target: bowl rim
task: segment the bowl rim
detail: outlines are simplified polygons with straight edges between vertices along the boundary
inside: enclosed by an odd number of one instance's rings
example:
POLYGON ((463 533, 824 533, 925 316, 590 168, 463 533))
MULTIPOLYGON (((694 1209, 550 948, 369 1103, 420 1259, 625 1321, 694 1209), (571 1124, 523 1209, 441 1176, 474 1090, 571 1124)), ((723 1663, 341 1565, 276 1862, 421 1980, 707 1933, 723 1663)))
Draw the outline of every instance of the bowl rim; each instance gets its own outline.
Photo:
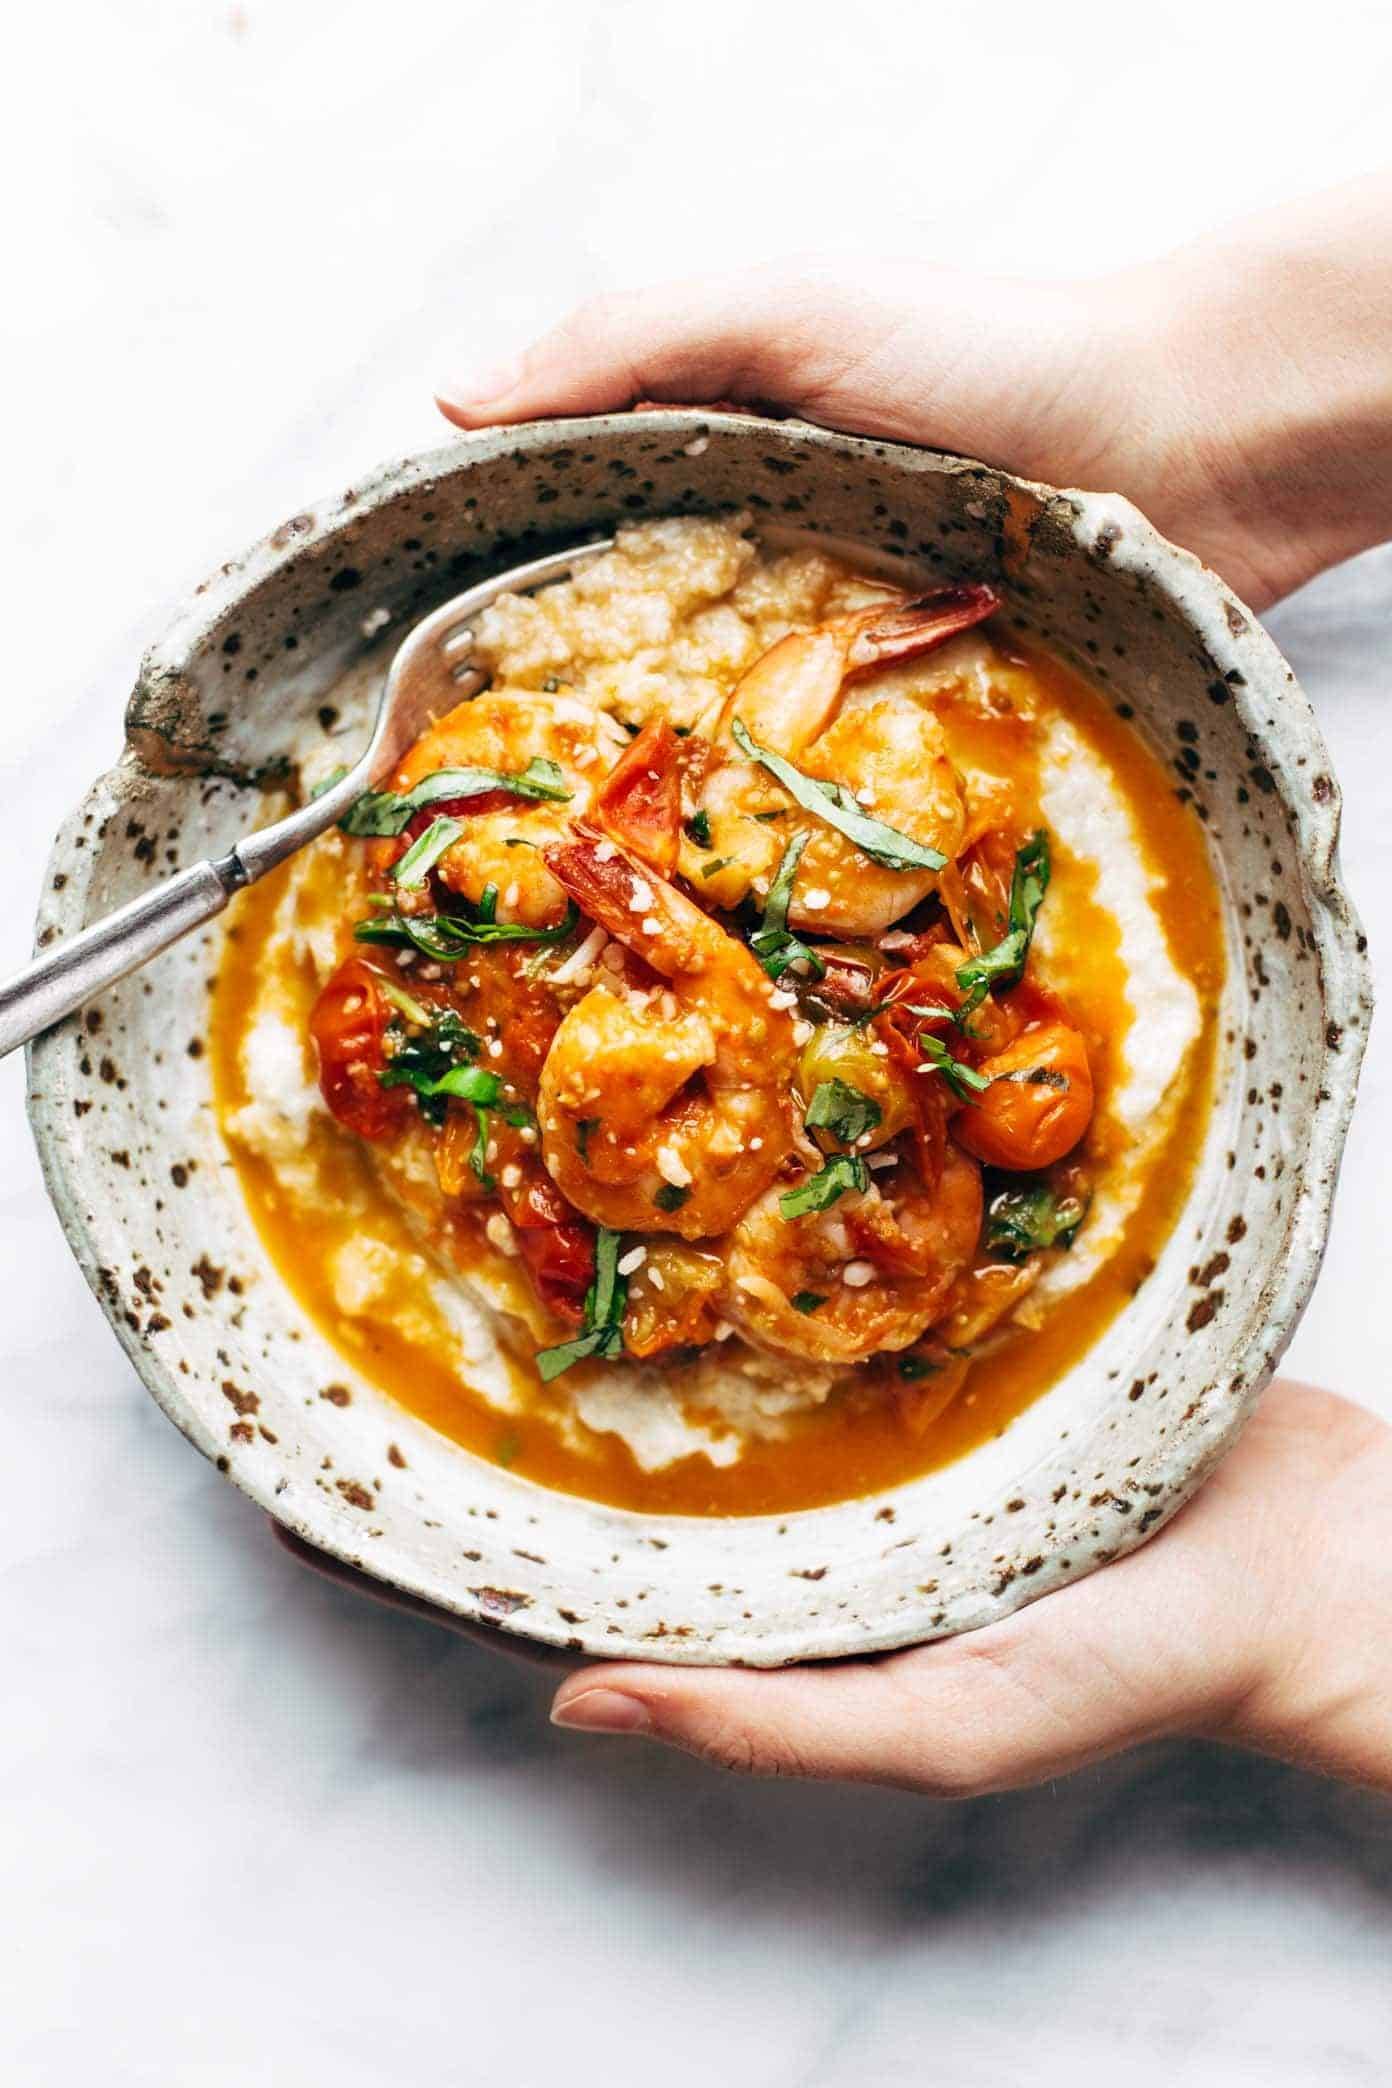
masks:
MULTIPOLYGON (((1084 556, 1132 567, 1169 600, 1221 670, 1240 656, 1245 679, 1231 690, 1235 708, 1261 749, 1294 827, 1302 891, 1310 910, 1326 1045, 1320 1082, 1329 1102, 1311 1111, 1309 1151, 1260 1300, 1262 1316, 1226 1358, 1232 1398, 1209 1402, 1196 1427, 1156 1458, 1151 1475, 1164 1479, 1164 1500, 1148 1518, 1129 1517, 1108 1554, 1120 1558, 1156 1532, 1195 1492, 1244 1426, 1291 1339, 1319 1273, 1374 1000, 1367 942, 1341 876, 1338 853, 1341 801, 1312 708, 1270 635, 1218 574, 1160 533, 1121 495, 1047 486, 953 454, 827 430, 812 423, 701 409, 676 408, 544 421, 474 434, 379 465, 340 493, 282 522, 199 585, 143 657, 126 715, 128 736, 146 692, 181 671, 207 634, 273 576, 404 493, 424 489, 501 453, 534 452, 635 428, 677 440, 719 430, 828 448, 848 458, 974 474, 1039 502, 1064 520, 1084 556), (1253 696, 1279 682, 1281 708, 1258 720, 1253 696), (1311 752, 1319 756, 1316 789, 1310 790, 1311 752)), ((81 1193, 81 1162, 62 1060, 46 1056, 65 1024, 26 1047, 27 1111, 46 1187, 69 1245, 142 1382, 178 1429, 261 1509, 305 1543, 410 1596, 492 1629, 606 1658, 770 1665, 883 1651, 942 1635, 925 1623, 930 1603, 895 1613, 880 1630, 834 1619, 722 1651, 718 1637, 657 1647, 623 1630, 581 1641, 528 1615, 500 1618, 455 1589, 445 1591, 397 1544, 364 1553, 292 1509, 276 1491, 274 1466, 226 1461, 182 1392, 178 1373, 125 1319, 105 1280, 81 1193)), ((141 769, 129 735, 115 765, 98 777, 56 836, 45 873, 41 941, 81 927, 97 852, 83 848, 74 866, 73 834, 124 804, 123 782, 141 769), (61 868, 67 879, 55 893, 52 873, 61 868)), ((993 1621, 1093 1570, 1096 1561, 1056 1558, 1031 1580, 1014 1579, 976 1622, 993 1621)), ((643 1511, 604 1511, 642 1524, 643 1511)))

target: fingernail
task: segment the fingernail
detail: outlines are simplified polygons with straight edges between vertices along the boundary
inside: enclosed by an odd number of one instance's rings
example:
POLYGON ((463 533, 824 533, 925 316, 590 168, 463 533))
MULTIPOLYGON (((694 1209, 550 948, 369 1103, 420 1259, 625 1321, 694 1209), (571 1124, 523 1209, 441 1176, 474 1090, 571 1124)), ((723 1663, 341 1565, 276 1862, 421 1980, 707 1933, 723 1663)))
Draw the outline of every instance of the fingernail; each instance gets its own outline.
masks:
POLYGON ((489 403, 504 396, 515 388, 521 378, 521 363, 515 361, 457 375, 441 387, 437 395, 442 402, 463 407, 475 407, 489 403))
POLYGON ((595 1687, 552 1707, 551 1722, 563 1728, 606 1733, 645 1733, 652 1730, 652 1721, 646 1706, 639 1700, 609 1689, 595 1687))

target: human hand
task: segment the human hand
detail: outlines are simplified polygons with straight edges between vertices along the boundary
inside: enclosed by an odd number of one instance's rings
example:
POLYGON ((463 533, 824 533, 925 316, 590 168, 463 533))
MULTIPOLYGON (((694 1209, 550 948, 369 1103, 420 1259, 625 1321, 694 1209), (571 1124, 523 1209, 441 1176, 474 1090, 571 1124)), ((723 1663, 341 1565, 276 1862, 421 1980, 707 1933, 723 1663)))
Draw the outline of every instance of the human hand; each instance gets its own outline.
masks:
POLYGON ((1044 481, 1124 492, 1165 532, 1196 551, 1258 609, 1392 530, 1392 179, 1377 178, 1245 224, 1162 262, 1097 281, 1055 285, 979 277, 916 263, 872 263, 848 272, 813 266, 673 285, 594 301, 571 316, 510 368, 452 380, 438 395, 443 412, 462 428, 627 407, 639 399, 769 405, 836 428, 959 451, 1044 481))
POLYGON ((1145 1547, 986 1629, 887 1656, 768 1672, 623 1663, 586 1667, 565 1680, 555 1699, 554 1722, 588 1732, 646 1734, 722 1766, 758 1773, 881 1782, 957 1798, 1034 1783, 1158 1737, 1186 1734, 1226 1740, 1392 1790, 1392 1430, 1361 1409, 1308 1385, 1277 1383, 1233 1451, 1193 1501, 1145 1547))

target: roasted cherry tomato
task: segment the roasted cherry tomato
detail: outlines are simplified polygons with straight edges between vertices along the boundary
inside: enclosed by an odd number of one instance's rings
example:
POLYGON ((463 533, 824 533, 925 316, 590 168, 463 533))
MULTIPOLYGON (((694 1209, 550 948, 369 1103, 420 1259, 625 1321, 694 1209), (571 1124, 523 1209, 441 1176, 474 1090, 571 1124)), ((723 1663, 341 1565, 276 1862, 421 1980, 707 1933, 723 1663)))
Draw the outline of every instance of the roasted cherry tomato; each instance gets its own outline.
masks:
POLYGON ((953 1117, 953 1137, 986 1164, 1010 1170, 1034 1170, 1046 1167, 1071 1150, 1086 1131, 1093 1111, 1093 1085, 1084 1040, 1076 1030, 1059 1022, 1029 1024, 1005 1049, 978 1062, 977 1070, 992 1084, 953 1117))
POLYGON ((582 1317, 585 1295, 595 1277, 594 1229, 575 1212, 546 1175, 534 1174, 514 1189, 501 1188, 501 1199, 516 1235, 518 1248, 541 1299, 558 1317, 578 1325, 582 1317))
POLYGON ((320 1089, 334 1119, 367 1140, 386 1138, 406 1120, 412 1101, 406 1089, 384 1089, 377 1078, 387 1062, 384 1041, 393 1011, 381 987, 380 976, 365 959, 355 955, 342 962, 321 992, 311 1015, 310 1029, 318 1061, 320 1089))

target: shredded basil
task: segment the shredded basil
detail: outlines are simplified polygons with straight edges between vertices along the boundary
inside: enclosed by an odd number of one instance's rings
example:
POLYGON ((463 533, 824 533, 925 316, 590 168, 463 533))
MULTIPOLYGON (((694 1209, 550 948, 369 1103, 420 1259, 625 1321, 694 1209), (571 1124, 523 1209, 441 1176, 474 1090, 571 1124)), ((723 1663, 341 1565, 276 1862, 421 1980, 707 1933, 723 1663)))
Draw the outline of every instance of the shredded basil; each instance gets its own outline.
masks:
POLYGON ((874 861, 894 871, 921 869, 936 871, 945 867, 947 859, 942 853, 917 842, 866 813, 845 785, 807 777, 782 757, 757 745, 739 719, 732 721, 732 735, 742 752, 770 772, 804 809, 817 815, 842 833, 874 861))
POLYGON ((693 843, 703 848, 710 848, 712 841, 709 813, 702 807, 686 821, 686 832, 693 843))
POLYGON ((805 1114, 805 1122, 809 1130, 827 1130, 848 1147, 879 1125, 882 1117, 880 1105, 858 1088, 837 1078, 818 1083, 805 1114))
POLYGON ((849 1190, 864 1194, 869 1186, 869 1173, 863 1160, 855 1155, 842 1153, 832 1157, 816 1175, 811 1176, 798 1187, 779 1197, 780 1213, 789 1220, 827 1209, 849 1190))
POLYGON ((582 1162, 587 1161, 589 1140, 595 1130, 599 1127, 602 1120, 598 1117, 577 1120, 575 1128, 575 1140, 576 1148, 582 1162))
POLYGON ((553 928, 541 929, 518 923, 498 923, 494 917, 496 887, 487 887, 473 918, 457 913, 426 915, 403 914, 394 909, 357 924, 353 932, 357 941, 400 948, 413 948, 437 963, 456 963, 478 946, 509 941, 550 944, 562 942, 571 934, 579 919, 579 909, 571 902, 562 921, 553 928))
POLYGON ((702 868, 700 874, 703 880, 709 879, 728 866, 734 859, 730 857, 712 857, 702 868))
POLYGON ((920 1035, 917 1041, 919 1050, 942 1075, 952 1093, 959 1099, 969 1101, 992 1086, 992 1078, 981 1074, 963 1062, 953 1057, 939 1039, 920 1035))
POLYGON ((657 1208, 666 1213, 676 1212, 689 1199, 691 1192, 689 1187, 670 1183, 666 1183, 655 1192, 653 1201, 657 1208))
POLYGON ((1030 1253, 1049 1248, 1069 1249, 1087 1213, 1087 1203, 1077 1196, 1059 1196, 1044 1182, 1011 1182, 988 1199, 984 1241, 987 1251, 1010 1261, 1020 1261, 1030 1253))
POLYGON ((790 1301, 794 1309, 804 1315, 814 1312, 827 1301, 826 1295, 807 1291, 801 1291, 793 1295, 790 1301))
POLYGON ((751 949, 770 978, 776 981, 789 969, 796 967, 803 976, 819 979, 825 976, 826 966, 816 952, 788 929, 786 923, 798 864, 811 837, 810 830, 802 830, 789 841, 767 894, 762 924, 749 938, 751 949))
POLYGON ((440 1081, 451 1072, 471 1065, 481 1049, 481 1039, 463 1023, 457 1012, 449 1008, 434 1017, 384 981, 382 990, 411 1020, 423 1015, 428 1027, 402 1042, 377 1077, 385 1088, 408 1087, 414 1091, 420 1112, 429 1122, 438 1125, 444 1122, 449 1090, 439 1087, 440 1081))
POLYGON ((941 1363, 920 1355, 903 1355, 898 1362, 898 1371, 900 1376, 907 1380, 915 1380, 937 1373, 942 1367, 941 1363))
POLYGON ((1023 974, 1038 912, 1050 882, 1051 867, 1048 834, 1042 828, 1017 852, 1009 902, 1009 931, 999 943, 961 967, 956 974, 957 985, 968 996, 953 1018, 960 1024, 983 1002, 993 987, 1014 985, 1023 974))
POLYGON ((535 1359, 542 1381, 549 1382, 576 1363, 595 1355, 611 1359, 623 1353, 622 1321, 627 1298, 627 1282, 617 1274, 620 1234, 601 1227, 596 1236, 594 1280, 586 1294, 581 1334, 571 1340, 539 1351, 535 1359))
POLYGON ((507 772, 472 766, 438 770, 404 793, 371 790, 358 798, 338 824, 345 833, 360 837, 395 837, 401 833, 418 810, 442 800, 467 799, 502 790, 519 797, 565 803, 572 795, 556 762, 536 756, 522 772, 507 772))
POLYGON ((310 793, 311 800, 316 800, 337 786, 350 772, 346 765, 338 765, 314 785, 310 793))
POLYGON ((430 872, 445 853, 466 831, 461 821, 448 816, 435 818, 393 867, 389 875, 400 890, 415 890, 423 887, 430 872))

